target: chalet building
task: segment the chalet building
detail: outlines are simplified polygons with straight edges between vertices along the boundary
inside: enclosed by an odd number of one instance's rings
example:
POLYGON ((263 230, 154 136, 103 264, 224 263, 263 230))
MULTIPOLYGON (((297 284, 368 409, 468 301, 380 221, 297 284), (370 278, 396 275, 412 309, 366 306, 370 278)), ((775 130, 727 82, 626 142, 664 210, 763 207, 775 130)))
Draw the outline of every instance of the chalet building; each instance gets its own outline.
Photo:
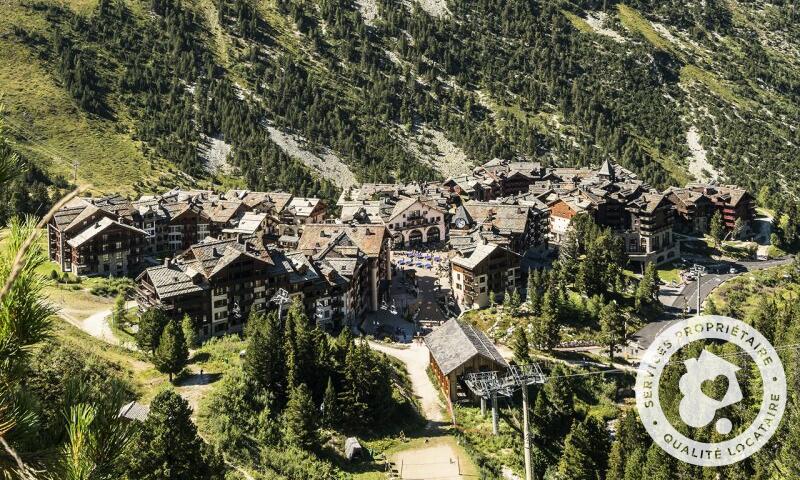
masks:
POLYGON ((321 223, 324 218, 326 210, 324 202, 316 198, 310 198, 294 197, 281 212, 283 223, 295 225, 303 225, 317 223, 321 223))
POLYGON ((425 244, 437 244, 444 241, 447 235, 446 222, 446 210, 440 208, 432 202, 427 201, 420 197, 404 198, 395 204, 390 214, 383 219, 389 230, 395 248, 413 247, 425 244))
POLYGON ((675 230, 684 233, 702 235, 708 232, 711 219, 716 208, 709 197, 700 192, 684 188, 670 188, 665 193, 668 200, 674 205, 674 220, 675 230))
POLYGON ((119 196, 99 198, 75 198, 57 212, 48 224, 48 247, 50 259, 59 264, 62 270, 80 275, 113 275, 120 276, 138 272, 142 266, 142 256, 147 239, 147 233, 133 226, 130 203, 119 196))
POLYGON ((568 197, 563 199, 559 198, 550 202, 548 206, 550 212, 549 235, 549 243, 560 246, 571 229, 571 223, 573 218, 580 213, 585 213, 590 206, 590 202, 581 199, 577 197, 568 197))
POLYGON ((686 187, 693 191, 701 193, 710 199, 711 202, 717 210, 721 212, 725 228, 729 231, 733 230, 737 220, 739 220, 744 228, 749 228, 750 224, 755 217, 756 211, 756 203, 754 198, 747 190, 739 188, 735 186, 719 186, 699 184, 691 184, 686 187))
POLYGON ((172 255, 184 251, 192 245, 202 241, 211 234, 211 220, 201 205, 194 200, 172 202, 160 202, 153 204, 138 202, 134 202, 135 211, 134 220, 137 226, 148 234, 147 251, 153 255, 172 255))
POLYGON ((141 311, 155 307, 164 309, 171 317, 178 319, 188 314, 194 321, 198 334, 202 338, 241 331, 250 312, 264 310, 269 300, 280 287, 290 291, 290 275, 293 269, 292 265, 280 251, 270 249, 255 243, 208 238, 192 247, 175 259, 166 259, 163 265, 149 268, 137 277, 136 297, 141 311))
POLYGON ((673 205, 664 194, 649 193, 643 195, 629 204, 628 209, 630 216, 630 227, 624 231, 622 235, 630 261, 642 267, 647 263, 653 263, 660 264, 675 259, 679 253, 678 246, 673 237, 673 205))
POLYGON ((104 217, 83 230, 66 242, 69 247, 71 270, 78 275, 84 275, 123 276, 140 271, 142 264, 142 251, 146 242, 146 233, 132 226, 104 217))
POLYGON ((373 311, 372 294, 375 290, 371 285, 370 262, 365 253, 355 246, 346 233, 342 232, 330 243, 326 249, 313 256, 313 262, 326 284, 325 292, 316 298, 315 313, 316 323, 324 327, 355 326, 362 315, 368 311, 373 311))
POLYGON ((271 224, 267 213, 263 213, 248 212, 235 222, 235 226, 223 229, 221 237, 226 239, 237 238, 244 238, 257 239, 262 243, 266 242, 271 231, 271 224))
POLYGON ((488 177, 479 177, 471 175, 463 175, 465 176, 452 177, 445 180, 442 185, 447 189, 447 191, 457 197, 465 197, 471 200, 484 201, 488 201, 496 198, 501 195, 501 191, 500 186, 494 178, 488 177))
POLYGON ((508 368, 508 364, 486 335, 480 330, 465 321, 458 319, 451 319, 423 339, 429 350, 429 361, 430 367, 445 397, 452 408, 452 403, 461 400, 473 399, 470 391, 464 388, 463 378, 464 374, 491 371, 501 371, 508 368))
POLYGON ((539 202, 540 207, 492 202, 484 202, 468 201, 458 208, 450 221, 451 230, 451 236, 461 236, 468 234, 482 238, 487 241, 504 246, 518 253, 524 253, 531 249, 546 249, 549 226, 549 210, 539 202))
POLYGON ((203 205, 210 220, 210 227, 211 235, 215 237, 220 237, 224 229, 233 228, 248 210, 248 208, 243 202, 236 200, 221 200, 215 199, 203 205))
MULTIPOLYGON (((379 307, 379 300, 388 289, 391 273, 389 257, 390 253, 390 233, 384 224, 351 225, 335 224, 311 224, 305 226, 298 244, 298 251, 313 259, 315 263, 321 262, 318 266, 326 278, 328 269, 334 273, 331 281, 336 280, 338 275, 354 277, 361 281, 361 276, 352 273, 357 268, 366 271, 366 282, 357 286, 364 292, 368 292, 366 307, 367 311, 376 311, 379 307), (344 266, 346 270, 339 270, 337 266, 344 266), (347 261, 334 259, 347 257, 347 261), (361 262, 366 263, 361 267, 361 262)), ((359 297, 360 293, 356 292, 349 297, 359 297)), ((353 299, 349 304, 357 306, 357 302, 353 299)))
POLYGON ((490 243, 476 246, 467 256, 456 257, 451 260, 451 283, 453 296, 463 310, 479 308, 483 308, 489 305, 489 293, 493 292, 500 297, 506 292, 522 287, 521 282, 520 264, 521 256, 506 248, 490 243))
POLYGON ((546 171, 540 163, 536 162, 503 160, 496 158, 475 169, 474 174, 479 177, 487 177, 495 181, 499 188, 500 196, 505 197, 516 195, 527 192, 534 183, 543 179, 546 175, 546 171))

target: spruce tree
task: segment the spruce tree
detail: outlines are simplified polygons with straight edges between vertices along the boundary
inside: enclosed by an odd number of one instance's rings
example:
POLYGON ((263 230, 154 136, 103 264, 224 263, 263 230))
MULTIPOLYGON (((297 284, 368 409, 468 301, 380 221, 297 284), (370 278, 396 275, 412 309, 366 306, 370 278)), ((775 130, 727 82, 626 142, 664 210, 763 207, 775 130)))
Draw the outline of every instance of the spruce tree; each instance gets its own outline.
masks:
POLYGON ((136 334, 136 341, 137 345, 140 350, 154 354, 162 334, 162 332, 169 320, 164 311, 158 308, 151 308, 142 313, 139 319, 138 326, 138 330, 136 334))
POLYGON ((623 344, 626 338, 626 321, 625 316, 615 301, 611 301, 601 309, 599 318, 601 329, 601 342, 608 347, 610 363, 614 363, 614 355, 616 347, 623 344))
POLYGON ((283 352, 284 348, 279 319, 276 312, 265 315, 252 312, 244 332, 248 342, 243 362, 243 370, 248 378, 267 391, 271 392, 279 399, 285 399, 287 393, 285 389, 285 363, 283 352))
POLYGON ((187 314, 185 314, 182 320, 181 325, 181 329, 185 338, 185 342, 188 348, 197 348, 198 346, 197 332, 195 328, 194 323, 190 316, 187 314))
POLYGON ((123 294, 120 294, 115 298, 115 302, 112 311, 111 319, 113 327, 120 328, 125 323, 126 319, 127 311, 125 307, 125 297, 123 294))
POLYGON ((531 362, 529 342, 525 330, 522 326, 517 326, 513 333, 512 346, 515 361, 520 364, 527 364, 531 362))
POLYGON ((719 246, 725 234, 725 229, 723 219, 721 212, 718 209, 712 216, 710 224, 709 234, 713 240, 716 246, 719 246))
POLYGON ((176 321, 173 320, 168 323, 161 336, 160 341, 153 358, 155 366, 160 372, 169 374, 169 380, 172 381, 173 375, 179 373, 186 365, 189 355, 182 329, 178 326, 176 321))
POLYGON ((315 420, 317 413, 308 388, 305 384, 301 383, 296 387, 292 389, 289 395, 289 400, 283 413, 281 419, 283 440, 287 445, 294 446, 308 450, 315 446, 317 441, 316 423, 315 420))
POLYGON ((645 478, 649 480, 671 480, 673 477, 671 457, 660 448, 657 444, 652 443, 646 453, 645 460, 642 470, 642 474, 641 478, 645 478))
POLYGON ((556 347, 560 341, 560 326, 558 320, 558 312, 552 291, 546 291, 543 297, 541 311, 539 318, 534 321, 534 327, 531 340, 536 349, 549 351, 556 347))
POLYGON ((577 480, 595 480, 602 477, 606 470, 607 461, 606 457, 608 450, 608 436, 602 424, 592 417, 588 417, 582 422, 575 421, 564 443, 564 448, 558 466, 558 473, 565 478, 577 480))
POLYGON ((126 459, 127 478, 142 480, 222 480, 225 472, 220 456, 202 441, 191 418, 191 410, 187 401, 171 390, 165 390, 157 395, 152 401, 147 419, 143 422, 126 459))
POLYGON ((329 428, 334 426, 338 423, 339 409, 338 399, 331 376, 329 377, 323 398, 323 415, 322 417, 324 426, 329 428))
POLYGON ((621 480, 641 480, 642 478, 645 459, 645 454, 643 448, 634 448, 628 455, 624 467, 624 471, 622 477, 612 477, 609 475, 606 480, 615 480, 615 478, 621 480))
POLYGON ((661 310, 661 304, 658 298, 658 294, 660 289, 660 281, 655 264, 651 262, 647 264, 642 278, 637 287, 635 294, 635 304, 636 312, 644 318, 654 318, 661 310))

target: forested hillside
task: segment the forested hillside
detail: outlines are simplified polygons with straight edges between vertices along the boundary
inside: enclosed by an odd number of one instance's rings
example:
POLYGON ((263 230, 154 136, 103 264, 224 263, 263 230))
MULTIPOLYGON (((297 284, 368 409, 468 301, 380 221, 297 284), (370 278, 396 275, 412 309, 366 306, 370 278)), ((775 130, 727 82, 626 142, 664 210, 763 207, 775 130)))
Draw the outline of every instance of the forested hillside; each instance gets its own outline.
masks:
POLYGON ((49 172, 68 176, 73 160, 79 160, 78 177, 103 189, 126 188, 142 191, 171 183, 242 182, 253 188, 282 189, 329 197, 349 181, 430 180, 462 172, 493 157, 532 157, 553 165, 587 165, 611 156, 658 188, 694 179, 732 181, 757 191, 776 209, 795 197, 800 181, 800 131, 800 12, 791 0, 766 2, 738 0, 672 1, 440 0, 163 0, 10 0, 0 24, 0 85, 15 146, 49 172))

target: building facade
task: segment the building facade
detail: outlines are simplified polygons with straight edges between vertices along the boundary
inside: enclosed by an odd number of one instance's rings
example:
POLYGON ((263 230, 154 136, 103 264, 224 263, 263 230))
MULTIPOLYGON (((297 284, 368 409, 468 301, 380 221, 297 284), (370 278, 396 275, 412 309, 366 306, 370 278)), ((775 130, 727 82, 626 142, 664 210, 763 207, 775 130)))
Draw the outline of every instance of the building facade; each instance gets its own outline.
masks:
POLYGON ((520 255, 506 248, 493 244, 488 243, 483 245, 478 245, 472 252, 467 255, 451 259, 450 281, 453 295, 462 310, 484 308, 489 305, 490 296, 492 292, 500 298, 507 292, 521 288, 520 255))

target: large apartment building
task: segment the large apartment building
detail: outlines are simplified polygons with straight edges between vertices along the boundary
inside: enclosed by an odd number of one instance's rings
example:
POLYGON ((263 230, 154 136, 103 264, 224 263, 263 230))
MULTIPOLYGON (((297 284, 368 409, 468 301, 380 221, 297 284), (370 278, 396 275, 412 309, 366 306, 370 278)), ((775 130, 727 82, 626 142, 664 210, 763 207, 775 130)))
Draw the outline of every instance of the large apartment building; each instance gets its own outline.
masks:
POLYGON ((50 258, 61 266, 62 270, 83 275, 109 275, 116 276, 136 274, 148 264, 158 263, 157 258, 176 255, 209 238, 257 237, 264 242, 275 243, 283 231, 290 231, 292 235, 298 235, 305 223, 318 222, 324 217, 325 205, 317 199, 295 198, 291 194, 262 192, 234 191, 221 195, 205 190, 184 190, 174 189, 161 195, 146 195, 133 202, 118 196, 98 198, 76 198, 57 212, 48 226, 50 258))
POLYGON ((282 252, 254 243, 233 239, 221 240, 207 238, 174 259, 166 258, 163 265, 149 268, 137 277, 136 298, 142 310, 155 307, 161 308, 176 319, 188 314, 194 321, 199 335, 203 338, 221 334, 241 331, 250 312, 263 310, 268 300, 281 288, 291 290, 289 276, 294 270, 293 264, 287 260, 282 252))
POLYGON ((75 198, 56 213, 48 224, 48 247, 50 260, 58 263, 63 272, 70 272, 80 275, 113 275, 120 276, 139 271, 142 266, 142 257, 147 241, 147 233, 134 225, 129 203, 120 197, 94 198, 75 198))

